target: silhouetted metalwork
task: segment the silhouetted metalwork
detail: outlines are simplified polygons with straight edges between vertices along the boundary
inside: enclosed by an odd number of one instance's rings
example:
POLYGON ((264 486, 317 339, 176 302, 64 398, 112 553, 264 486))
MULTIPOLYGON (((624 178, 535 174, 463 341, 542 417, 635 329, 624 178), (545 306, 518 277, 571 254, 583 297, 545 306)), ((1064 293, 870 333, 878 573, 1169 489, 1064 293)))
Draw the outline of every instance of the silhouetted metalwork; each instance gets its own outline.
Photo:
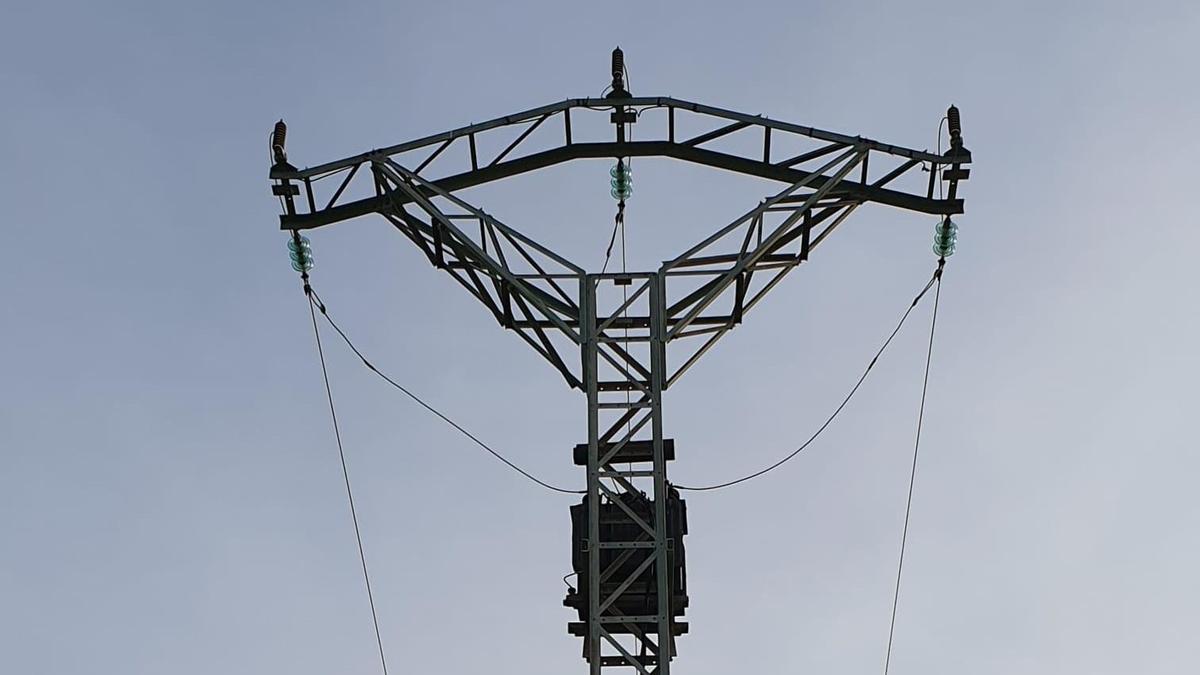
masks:
POLYGON ((668 675, 676 637, 687 630, 680 618, 688 604, 682 539, 687 530, 684 504, 666 480, 666 462, 674 457, 674 444, 663 435, 662 395, 861 205, 871 202, 944 217, 964 211, 957 185, 969 177, 970 153, 963 147, 958 109, 950 109, 951 148, 942 155, 665 97, 633 97, 626 89, 623 55, 614 51, 611 92, 602 98, 572 99, 300 170, 287 163, 282 125, 273 133, 273 193, 283 200, 282 230, 313 229, 370 214, 379 214, 488 309, 500 325, 513 331, 553 366, 570 386, 586 393, 588 442, 576 448, 575 461, 587 467, 587 496, 572 511, 572 564, 579 575, 578 588, 563 602, 580 614, 569 630, 584 638, 584 654, 593 675, 608 667, 632 667, 642 673, 668 675), (652 272, 592 273, 456 195, 461 190, 573 160, 595 158, 620 161, 657 155, 767 179, 782 188, 652 272), (636 123, 639 141, 627 133, 636 123))

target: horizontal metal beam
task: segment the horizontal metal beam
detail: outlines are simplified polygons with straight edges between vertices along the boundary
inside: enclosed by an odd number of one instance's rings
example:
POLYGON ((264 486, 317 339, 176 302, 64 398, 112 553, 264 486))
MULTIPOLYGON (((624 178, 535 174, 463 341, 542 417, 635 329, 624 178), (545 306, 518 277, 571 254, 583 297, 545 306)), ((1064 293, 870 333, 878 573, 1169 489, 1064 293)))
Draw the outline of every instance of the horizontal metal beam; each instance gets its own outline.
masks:
MULTIPOLYGON (((633 142, 577 143, 533 154, 475 170, 453 175, 433 182, 439 189, 450 192, 483 184, 578 159, 620 157, 667 157, 786 183, 796 183, 811 175, 808 171, 744 158, 729 154, 667 141, 640 141, 633 142)), ((832 191, 833 195, 874 202, 923 213, 946 215, 963 213, 963 199, 931 199, 881 187, 844 180, 832 191)), ((413 201, 406 195, 394 192, 336 206, 310 214, 280 215, 281 230, 300 230, 316 228, 388 209, 393 205, 400 205, 413 201)), ((816 176, 810 185, 817 190, 829 180, 823 176, 816 176)))
MULTIPOLYGON (((590 98, 569 99, 402 143, 377 149, 347 158, 295 171, 280 171, 271 177, 295 179, 319 177, 382 156, 390 156, 494 129, 533 121, 539 118, 578 108, 590 109, 622 107, 644 109, 662 108, 675 109, 799 135, 833 143, 864 146, 873 151, 939 164, 949 164, 947 158, 925 150, 919 150, 883 143, 859 136, 854 136, 772 119, 759 115, 752 115, 669 97, 633 97, 626 99, 590 98)), ((953 161, 965 164, 971 161, 969 152, 964 151, 953 161)))

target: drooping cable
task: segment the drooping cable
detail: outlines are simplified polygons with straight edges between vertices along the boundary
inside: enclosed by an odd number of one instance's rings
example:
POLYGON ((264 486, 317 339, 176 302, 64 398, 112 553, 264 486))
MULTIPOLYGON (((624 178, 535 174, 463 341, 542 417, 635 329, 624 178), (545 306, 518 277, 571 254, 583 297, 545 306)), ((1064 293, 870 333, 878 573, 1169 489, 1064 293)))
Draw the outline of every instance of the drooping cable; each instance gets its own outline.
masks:
POLYGON ((688 491, 709 491, 727 488, 757 478, 774 470, 794 458, 807 448, 829 427, 851 400, 869 375, 881 356, 899 332, 912 312, 933 285, 939 281, 944 264, 940 263, 938 267, 931 278, 916 296, 892 331, 875 354, 860 377, 841 402, 828 417, 806 441, 789 454, 772 464, 760 470, 733 480, 705 486, 693 486, 675 485, 676 489, 688 491))
POLYGON ((618 208, 609 242, 606 249, 605 258, 602 268, 601 274, 606 273, 609 264, 611 260, 613 249, 617 239, 618 231, 623 229, 624 223, 625 200, 623 199, 618 202, 618 208))
POLYGON ((511 461, 449 417, 438 410, 375 366, 357 347, 329 314, 326 306, 314 289, 310 294, 316 308, 349 348, 369 370, 422 407, 439 418, 513 470, 542 487, 562 494, 585 494, 586 490, 571 490, 555 486, 538 478, 511 461))
POLYGON ((911 468, 899 556, 885 662, 884 675, 889 671, 892 650, 906 544, 911 512, 917 464, 930 370, 940 297, 941 273, 946 259, 942 258, 939 263, 927 353, 911 468))
POLYGON ((388 671, 367 564, 349 476, 348 469, 332 394, 331 387, 315 312, 314 297, 306 278, 305 290, 310 306, 310 314, 321 367, 343 474, 346 491, 351 513, 363 575, 368 597, 383 675, 387 675, 388 671))

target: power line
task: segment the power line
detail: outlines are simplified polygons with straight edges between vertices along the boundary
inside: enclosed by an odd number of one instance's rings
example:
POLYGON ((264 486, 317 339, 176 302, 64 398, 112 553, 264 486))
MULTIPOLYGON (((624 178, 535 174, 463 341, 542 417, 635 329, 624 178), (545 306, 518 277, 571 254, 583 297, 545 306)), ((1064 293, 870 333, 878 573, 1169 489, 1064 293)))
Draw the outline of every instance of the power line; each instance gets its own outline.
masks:
POLYGON ((897 571, 884 672, 887 675, 890 665, 898 603, 907 537, 911 511, 918 456, 929 377, 937 318, 938 307, 940 299, 941 273, 945 261, 943 257, 939 262, 935 294, 921 397, 907 499, 897 571))
POLYGON ((912 312, 931 287, 940 280, 943 264, 939 261, 939 266, 929 281, 916 296, 893 330, 875 354, 860 377, 845 397, 832 413, 805 442, 789 454, 766 468, 730 481, 700 487, 675 485, 676 489, 690 491, 711 491, 733 486, 761 476, 781 466, 798 455, 811 445, 829 426, 838 416, 854 396, 866 379, 881 356, 896 336, 912 312))
POLYGON ((621 200, 618 204, 618 210, 614 220, 614 224, 608 245, 606 249, 604 264, 603 263, 601 274, 605 273, 610 262, 619 229, 623 230, 624 222, 625 201, 621 200))
POLYGON ((315 312, 313 294, 306 280, 305 289, 309 301, 311 318, 326 391, 348 499, 366 588, 372 617, 383 674, 387 675, 387 667, 375 605, 365 555, 360 528, 356 513, 346 459, 337 418, 325 359, 315 312))
POLYGON ((510 468, 541 487, 564 494, 586 494, 585 490, 571 490, 555 486, 540 479, 518 466, 449 417, 441 412, 386 374, 369 361, 328 313, 326 306, 315 291, 310 289, 310 298, 324 318, 366 367, 390 385, 403 393, 415 402, 445 422, 510 468))
MULTIPOLYGON (((710 491, 727 488, 761 476, 785 464, 809 447, 835 420, 859 390, 882 355, 890 345, 913 311, 929 290, 937 283, 939 292, 942 267, 940 263, 938 269, 913 300, 887 338, 877 351, 860 377, 848 393, 832 413, 804 443, 780 460, 760 470, 733 480, 706 486, 674 485, 677 489, 685 491, 710 491)), ((369 370, 449 425, 510 468, 541 487, 564 494, 585 494, 585 490, 570 490, 545 482, 517 465, 448 416, 428 403, 375 366, 359 349, 329 314, 326 306, 316 291, 310 289, 311 299, 324 318, 350 349, 369 370)))

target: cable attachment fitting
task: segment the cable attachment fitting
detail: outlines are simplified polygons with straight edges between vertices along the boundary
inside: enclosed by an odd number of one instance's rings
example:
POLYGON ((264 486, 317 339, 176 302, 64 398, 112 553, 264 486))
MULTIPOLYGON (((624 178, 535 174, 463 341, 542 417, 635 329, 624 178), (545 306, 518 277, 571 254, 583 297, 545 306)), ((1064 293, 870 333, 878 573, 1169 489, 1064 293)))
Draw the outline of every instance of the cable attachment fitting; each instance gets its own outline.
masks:
POLYGON ((617 164, 610 169, 610 184, 611 188, 610 193, 612 197, 622 203, 631 196, 633 184, 631 167, 625 163, 622 159, 618 159, 617 164))
POLYGON ((953 255, 956 249, 957 234, 958 226, 947 216, 936 226, 933 243, 933 251, 941 260, 953 255))

